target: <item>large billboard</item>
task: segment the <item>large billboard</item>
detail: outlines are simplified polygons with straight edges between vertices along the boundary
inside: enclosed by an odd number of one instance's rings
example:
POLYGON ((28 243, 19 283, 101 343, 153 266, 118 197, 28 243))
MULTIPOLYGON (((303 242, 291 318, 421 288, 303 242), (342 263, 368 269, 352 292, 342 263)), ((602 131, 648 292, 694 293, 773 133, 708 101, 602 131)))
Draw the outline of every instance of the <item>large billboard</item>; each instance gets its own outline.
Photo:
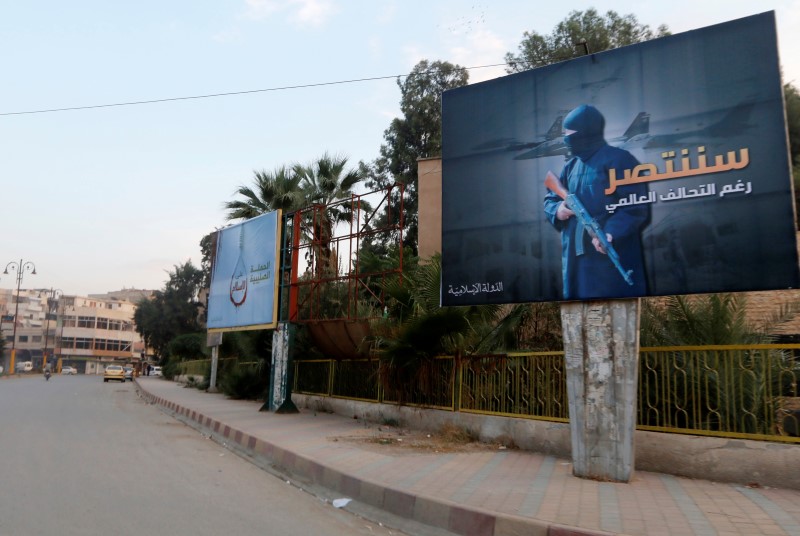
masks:
POLYGON ((277 211, 254 218, 219 231, 213 267, 209 300, 207 325, 210 331, 218 331, 274 328, 277 324, 277 294, 281 212, 277 211))
POLYGON ((627 297, 797 288, 799 279, 789 153, 773 11, 576 59, 445 92, 443 96, 442 205, 442 305, 453 305, 623 298, 627 297))

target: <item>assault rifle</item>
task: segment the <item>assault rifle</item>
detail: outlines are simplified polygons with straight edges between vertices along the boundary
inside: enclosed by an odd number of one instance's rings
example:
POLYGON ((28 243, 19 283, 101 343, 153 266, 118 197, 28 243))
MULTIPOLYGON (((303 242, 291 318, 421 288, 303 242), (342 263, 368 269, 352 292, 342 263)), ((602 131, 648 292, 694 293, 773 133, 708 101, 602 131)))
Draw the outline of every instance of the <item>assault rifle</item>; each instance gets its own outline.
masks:
POLYGON ((548 171, 545 181, 545 186, 554 193, 564 200, 565 206, 574 212, 579 221, 586 229, 593 238, 597 238, 610 259, 628 285, 634 285, 632 277, 633 271, 624 269, 622 265, 618 254, 597 221, 592 217, 575 194, 570 194, 553 173, 548 171))

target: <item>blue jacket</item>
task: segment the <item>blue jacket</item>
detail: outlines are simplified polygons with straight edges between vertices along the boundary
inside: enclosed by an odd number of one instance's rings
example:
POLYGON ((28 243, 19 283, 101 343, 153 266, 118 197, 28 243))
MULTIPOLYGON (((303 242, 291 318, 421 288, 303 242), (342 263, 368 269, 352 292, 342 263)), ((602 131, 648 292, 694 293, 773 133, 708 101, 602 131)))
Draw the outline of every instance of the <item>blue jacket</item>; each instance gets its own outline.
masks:
POLYGON ((575 216, 563 221, 556 219, 556 211, 562 199, 552 192, 548 192, 544 200, 544 209, 547 218, 554 227, 561 232, 563 294, 564 300, 577 300, 643 296, 648 292, 644 267, 641 233, 650 218, 650 204, 622 205, 610 213, 606 207, 628 197, 633 193, 638 197, 649 195, 646 183, 619 187, 609 196, 603 191, 609 186, 608 171, 615 168, 617 177, 622 177, 624 170, 633 168, 640 163, 630 152, 605 144, 585 160, 573 157, 565 165, 559 178, 570 193, 574 193, 605 232, 612 235, 612 245, 618 253, 623 267, 627 270, 633 270, 634 285, 628 285, 607 255, 597 252, 591 242, 591 237, 579 223, 575 216))

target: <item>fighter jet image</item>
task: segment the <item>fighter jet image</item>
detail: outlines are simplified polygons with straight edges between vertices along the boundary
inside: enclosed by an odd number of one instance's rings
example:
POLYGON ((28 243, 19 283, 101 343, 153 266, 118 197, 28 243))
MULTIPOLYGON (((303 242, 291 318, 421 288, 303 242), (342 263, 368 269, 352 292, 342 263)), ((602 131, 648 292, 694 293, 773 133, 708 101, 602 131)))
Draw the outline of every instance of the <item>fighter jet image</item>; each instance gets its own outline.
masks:
POLYGON ((561 137, 563 128, 562 125, 566 111, 560 112, 547 132, 538 136, 540 139, 535 141, 527 142, 520 141, 515 138, 503 138, 489 141, 473 147, 472 149, 477 152, 509 151, 508 152, 530 149, 548 141, 561 137))
POLYGON ((694 144, 706 144, 715 139, 722 139, 738 135, 756 125, 749 122, 755 103, 751 101, 744 101, 722 113, 718 112, 708 112, 685 118, 664 121, 664 125, 669 127, 667 133, 652 135, 635 140, 637 146, 646 149, 655 149, 694 144))
POLYGON ((644 112, 640 112, 622 136, 617 137, 607 140, 610 145, 628 150, 638 146, 650 137, 649 131, 650 125, 650 114, 644 112))
MULTIPOLYGON (((622 135, 608 140, 608 144, 625 148, 625 145, 633 141, 640 142, 648 136, 650 115, 645 112, 640 112, 622 135)), ((569 151, 566 146, 561 135, 557 137, 540 144, 532 149, 515 157, 515 160, 520 160, 556 156, 564 156, 568 155, 569 151)))

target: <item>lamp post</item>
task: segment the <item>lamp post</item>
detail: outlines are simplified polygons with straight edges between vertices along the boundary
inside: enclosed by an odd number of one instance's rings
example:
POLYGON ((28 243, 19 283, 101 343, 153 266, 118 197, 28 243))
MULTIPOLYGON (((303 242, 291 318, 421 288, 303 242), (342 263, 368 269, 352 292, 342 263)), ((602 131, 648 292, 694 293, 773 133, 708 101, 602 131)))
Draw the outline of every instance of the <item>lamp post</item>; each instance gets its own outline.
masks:
POLYGON ((32 275, 36 275, 35 265, 29 261, 25 262, 21 258, 19 262, 12 261, 7 264, 3 274, 8 275, 10 269, 16 273, 17 289, 17 297, 15 307, 14 323, 12 341, 12 345, 9 374, 15 374, 15 358, 16 332, 18 316, 18 310, 20 295, 20 288, 24 276, 24 272, 27 271, 32 275))
POLYGON ((47 301, 45 334, 44 338, 45 342, 43 354, 43 366, 42 364, 43 371, 47 366, 47 353, 49 333, 49 324, 51 313, 53 309, 53 303, 57 304, 63 294, 62 289, 53 289, 51 288, 48 295, 47 301))

